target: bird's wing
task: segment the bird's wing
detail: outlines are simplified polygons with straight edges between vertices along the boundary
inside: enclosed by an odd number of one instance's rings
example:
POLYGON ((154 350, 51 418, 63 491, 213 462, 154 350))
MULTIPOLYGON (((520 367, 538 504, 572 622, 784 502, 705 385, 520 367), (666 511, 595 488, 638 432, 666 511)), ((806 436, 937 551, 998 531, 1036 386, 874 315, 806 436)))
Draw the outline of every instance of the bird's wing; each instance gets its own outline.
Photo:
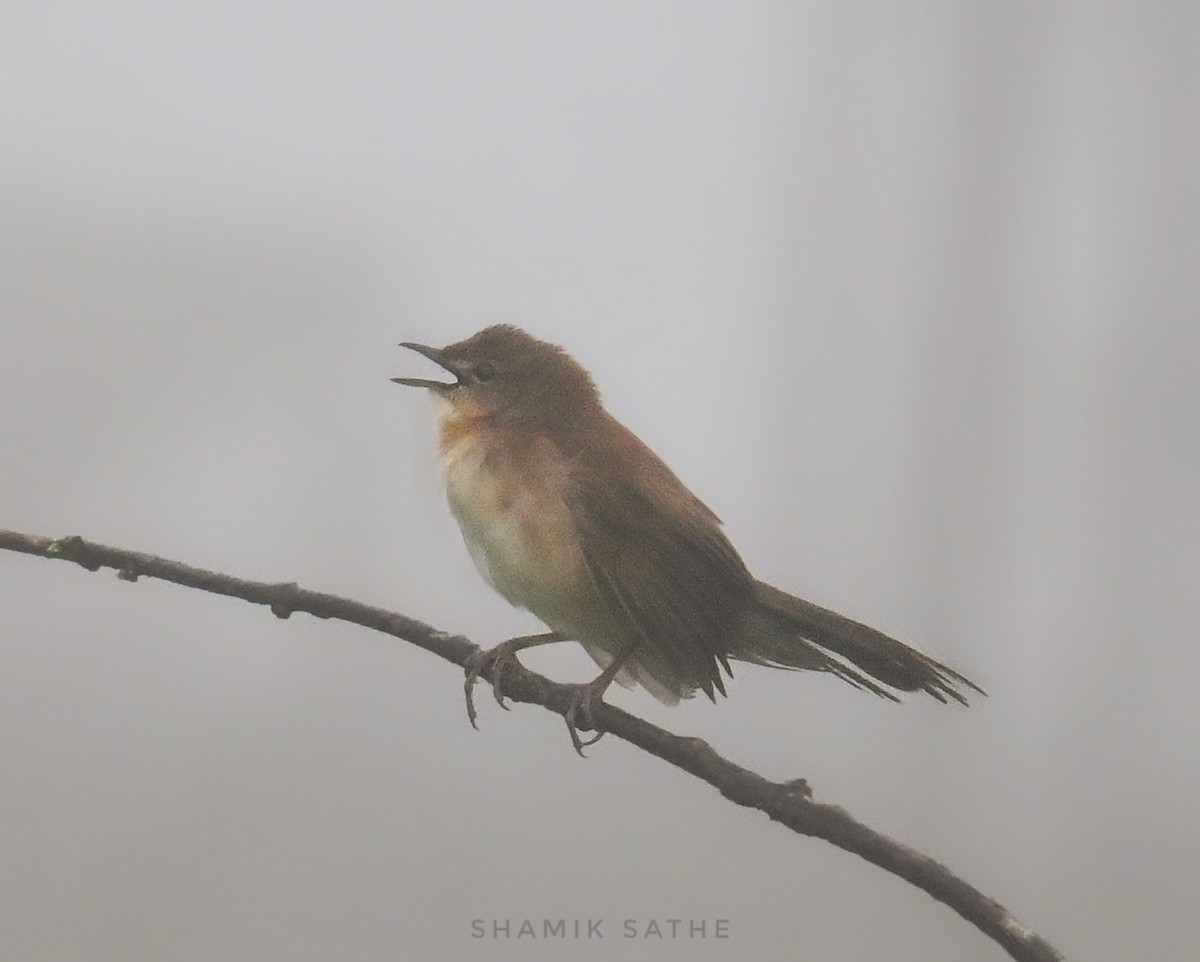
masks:
POLYGON ((720 529, 718 520, 641 441, 613 420, 602 441, 590 443, 575 455, 580 467, 573 475, 568 495, 584 559, 610 623, 643 654, 638 660, 665 668, 681 694, 699 687, 712 699, 715 690, 725 693, 720 669, 729 670, 727 659, 731 637, 753 596, 753 582, 740 557, 720 529))

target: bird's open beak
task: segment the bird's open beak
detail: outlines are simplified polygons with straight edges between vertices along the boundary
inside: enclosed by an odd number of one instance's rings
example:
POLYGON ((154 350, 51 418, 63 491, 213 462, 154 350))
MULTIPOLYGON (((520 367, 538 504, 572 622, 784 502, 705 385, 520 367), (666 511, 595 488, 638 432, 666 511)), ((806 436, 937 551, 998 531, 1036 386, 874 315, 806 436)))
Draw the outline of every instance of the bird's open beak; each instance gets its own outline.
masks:
POLYGON ((440 349, 410 342, 402 342, 399 346, 412 350, 423 355, 436 363, 455 376, 456 380, 452 382, 441 382, 427 379, 399 377, 391 378, 394 383, 410 386, 426 388, 442 392, 447 391, 457 386, 460 382, 459 375, 445 355, 444 351, 440 349))

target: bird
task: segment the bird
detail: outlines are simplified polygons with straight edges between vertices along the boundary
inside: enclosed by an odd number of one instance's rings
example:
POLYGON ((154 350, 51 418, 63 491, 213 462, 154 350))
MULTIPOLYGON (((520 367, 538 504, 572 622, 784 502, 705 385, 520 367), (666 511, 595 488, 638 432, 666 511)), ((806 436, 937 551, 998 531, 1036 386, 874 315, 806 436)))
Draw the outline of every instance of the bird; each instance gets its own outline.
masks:
POLYGON ((550 631, 511 639, 473 656, 465 668, 468 718, 476 724, 472 690, 481 673, 490 666, 495 698, 503 707, 502 672, 519 650, 568 640, 579 643, 602 670, 592 682, 574 686, 565 720, 577 752, 604 734, 593 715, 611 682, 642 688, 667 705, 701 692, 714 702, 732 676, 731 661, 828 673, 862 690, 899 702, 896 692, 924 692, 939 701, 967 704, 967 692, 986 693, 966 676, 878 630, 756 579, 724 532, 720 520, 645 443, 609 413, 589 372, 563 349, 510 324, 496 324, 445 347, 400 343, 443 368, 454 380, 394 377, 394 383, 426 389, 438 404, 438 457, 447 499, 474 564, 485 581, 510 603, 533 613, 550 631), (581 727, 596 733, 587 741, 578 734, 581 727))

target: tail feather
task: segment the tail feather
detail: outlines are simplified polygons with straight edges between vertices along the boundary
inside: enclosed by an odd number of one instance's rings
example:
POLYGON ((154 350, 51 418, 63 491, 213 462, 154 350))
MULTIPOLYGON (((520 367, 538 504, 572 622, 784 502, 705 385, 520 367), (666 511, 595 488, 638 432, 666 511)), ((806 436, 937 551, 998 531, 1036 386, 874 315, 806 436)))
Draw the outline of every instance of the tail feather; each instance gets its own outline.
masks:
POLYGON ((765 583, 756 580, 757 605, 742 636, 740 650, 730 653, 739 660, 785 668, 829 671, 854 685, 894 700, 899 699, 880 684, 903 691, 924 691, 944 704, 949 698, 966 706, 965 688, 986 695, 979 686, 954 670, 868 626, 784 592, 765 583))

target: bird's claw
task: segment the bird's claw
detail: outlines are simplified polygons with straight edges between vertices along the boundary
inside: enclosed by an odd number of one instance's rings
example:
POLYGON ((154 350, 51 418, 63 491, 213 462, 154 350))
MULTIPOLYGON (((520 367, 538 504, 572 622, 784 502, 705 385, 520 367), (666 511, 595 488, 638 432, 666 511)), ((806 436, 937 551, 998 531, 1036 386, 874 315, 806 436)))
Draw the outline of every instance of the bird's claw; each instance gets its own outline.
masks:
MULTIPOLYGON (((585 757, 583 749, 594 744, 602 738, 605 732, 597 723, 594 716, 594 704, 597 699, 597 688, 593 682, 574 686, 570 702, 564 717, 573 746, 580 757, 585 757), (594 735, 585 739, 580 737, 579 730, 580 724, 586 729, 595 731, 594 735)), ((599 690, 601 701, 603 688, 599 690)))
MULTIPOLYGON (((465 678, 464 689, 468 718, 472 726, 478 730, 477 715, 473 694, 475 685, 479 678, 486 673, 490 678, 495 699, 502 708, 508 710, 503 689, 504 674, 514 661, 516 652, 534 646, 565 640, 562 636, 552 632, 511 639, 487 650, 476 650, 464 663, 465 678)), ((628 652, 612 661, 599 676, 589 683, 566 686, 570 689, 569 700, 563 714, 573 746, 580 757, 584 756, 583 749, 596 743, 605 733, 597 721, 595 711, 597 704, 603 705, 603 695, 617 673, 628 652), (593 736, 585 739, 580 736, 580 728, 596 732, 593 736)))
POLYGON ((511 646, 506 642, 487 650, 480 650, 470 656, 464 667, 466 676, 464 684, 464 691, 468 717, 472 726, 478 731, 477 712, 474 702, 473 693, 474 686, 485 670, 490 669, 493 695, 497 703, 505 710, 510 710, 505 701, 502 684, 503 675, 510 661, 514 659, 517 646, 511 646))

